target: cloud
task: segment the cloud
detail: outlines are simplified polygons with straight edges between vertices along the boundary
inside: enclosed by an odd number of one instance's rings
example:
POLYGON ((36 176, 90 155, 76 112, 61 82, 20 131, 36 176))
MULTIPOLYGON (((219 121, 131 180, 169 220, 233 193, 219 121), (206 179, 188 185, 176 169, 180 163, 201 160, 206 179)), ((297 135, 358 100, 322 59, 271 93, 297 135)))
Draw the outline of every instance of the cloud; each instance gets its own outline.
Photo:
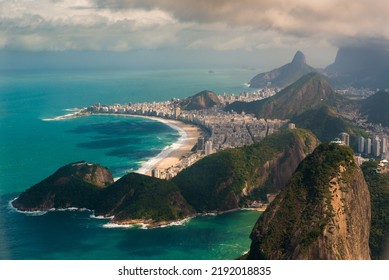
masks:
POLYGON ((0 0, 0 48, 5 49, 38 50, 107 50, 122 51, 138 49, 176 48, 183 49, 209 49, 221 51, 240 50, 248 52, 258 50, 279 48, 284 49, 320 49, 350 44, 359 40, 373 38, 377 41, 386 41, 389 37, 389 26, 386 12, 389 8, 389 2, 385 0, 377 0, 373 2, 366 0, 293 0, 242 0, 238 1, 226 0, 60 0, 0 0))
POLYGON ((167 13, 157 9, 146 10, 138 9, 112 10, 96 8, 92 1, 84 0, 79 1, 65 0, 61 1, 43 0, 38 1, 16 0, 1 2, 0 15, 0 34, 2 39, 0 45, 7 49, 42 50, 125 50, 137 48, 151 48, 167 46, 175 42, 176 20, 167 13))
POLYGON ((207 0, 123 0, 116 1, 96 0, 97 6, 115 10, 130 8, 152 9, 156 8, 170 12, 175 17, 182 22, 213 23, 225 23, 233 27, 238 26, 250 26, 262 30, 272 30, 277 31, 282 35, 292 35, 296 38, 304 39, 313 37, 330 39, 341 36, 352 37, 367 36, 389 38, 389 29, 387 13, 389 9, 389 2, 385 0, 377 0, 373 2, 369 0, 319 0, 315 1, 309 0, 296 0, 292 1, 284 0, 242 0, 238 1, 222 0, 211 1, 207 0))

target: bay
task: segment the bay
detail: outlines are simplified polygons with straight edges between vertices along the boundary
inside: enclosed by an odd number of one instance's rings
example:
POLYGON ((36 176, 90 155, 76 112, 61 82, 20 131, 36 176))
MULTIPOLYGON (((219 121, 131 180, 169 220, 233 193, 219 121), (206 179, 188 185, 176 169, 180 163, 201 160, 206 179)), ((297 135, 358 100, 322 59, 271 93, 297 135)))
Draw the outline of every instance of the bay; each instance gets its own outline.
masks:
POLYGON ((39 216, 26 216, 9 208, 9 201, 23 191, 51 174, 60 167, 71 162, 83 160, 102 164, 111 170, 116 178, 140 167, 141 163, 158 154, 162 149, 176 141, 179 136, 177 132, 164 124, 146 119, 109 116, 96 116, 58 121, 44 121, 44 119, 69 113, 66 109, 91 105, 98 102, 104 104, 160 101, 187 97, 205 89, 219 93, 247 91, 243 84, 255 74, 247 70, 235 69, 217 69, 210 73, 204 69, 178 69, 172 70, 113 71, 37 73, 33 72, 17 72, 2 74, 0 82, 0 259, 7 259, 208 259, 235 258, 249 247, 248 235, 259 214, 253 211, 241 211, 216 217, 208 216, 195 218, 185 225, 152 230, 103 228, 105 222, 90 218, 90 213, 70 212, 54 212, 39 216))

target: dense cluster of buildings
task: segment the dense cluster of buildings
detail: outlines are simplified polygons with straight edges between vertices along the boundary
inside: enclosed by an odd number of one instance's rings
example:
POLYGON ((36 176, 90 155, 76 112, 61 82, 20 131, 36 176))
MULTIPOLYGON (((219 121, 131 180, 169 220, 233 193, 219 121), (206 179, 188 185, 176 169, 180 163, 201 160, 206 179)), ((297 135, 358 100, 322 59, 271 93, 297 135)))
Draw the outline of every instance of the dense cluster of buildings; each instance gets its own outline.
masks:
POLYGON ((374 94, 376 92, 372 90, 367 88, 357 88, 349 87, 344 89, 339 89, 335 90, 335 92, 341 95, 353 98, 354 99, 364 99, 374 94))
POLYGON ((358 153, 367 157, 372 156, 378 158, 384 159, 388 159, 389 154, 388 151, 388 136, 386 135, 377 136, 370 138, 358 137, 358 153))
POLYGON ((88 108, 85 112, 92 113, 126 114, 135 115, 152 116, 183 121, 183 122, 195 124, 205 130, 207 136, 199 138, 197 143, 196 152, 184 157, 177 165, 172 167, 167 170, 155 170, 153 175, 160 178, 169 178, 173 177, 183 169, 189 166, 204 156, 211 154, 224 149, 239 147, 252 144, 259 141, 278 130, 283 125, 288 122, 284 120, 273 120, 257 119, 255 116, 242 113, 238 114, 234 112, 227 112, 223 110, 225 105, 236 101, 248 102, 268 98, 276 93, 275 89, 266 88, 251 93, 243 92, 238 95, 230 94, 224 94, 218 96, 222 104, 209 109, 185 111, 180 108, 180 99, 172 99, 171 101, 159 102, 153 102, 106 105, 96 104, 88 108))
POLYGON ((205 129, 209 135, 208 140, 212 146, 212 150, 215 151, 223 150, 229 148, 240 147, 252 144, 261 140, 279 129, 279 128, 288 121, 282 120, 273 120, 257 119, 255 116, 246 114, 239 114, 232 112, 225 112, 221 107, 216 106, 210 109, 188 111, 182 112, 178 119, 195 124, 205 129))
POLYGON ((238 95, 225 93, 222 95, 218 95, 219 99, 224 105, 229 104, 230 104, 236 101, 249 102, 264 99, 273 96, 279 91, 275 88, 264 88, 253 92, 243 92, 238 95))

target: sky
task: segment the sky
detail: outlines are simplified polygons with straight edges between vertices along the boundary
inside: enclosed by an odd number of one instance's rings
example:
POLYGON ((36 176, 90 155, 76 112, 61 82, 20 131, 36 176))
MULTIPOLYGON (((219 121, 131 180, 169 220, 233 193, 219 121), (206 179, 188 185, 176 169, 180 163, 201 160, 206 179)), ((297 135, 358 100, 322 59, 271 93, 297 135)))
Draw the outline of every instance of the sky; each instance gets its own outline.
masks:
POLYGON ((61 63, 84 60, 93 65, 115 64, 154 65, 189 65, 200 66, 204 64, 244 66, 263 68, 279 66, 290 61, 297 50, 303 51, 307 58, 307 62, 315 67, 325 67, 334 61, 337 49, 344 46, 364 45, 372 43, 387 47, 389 35, 389 19, 386 14, 389 9, 389 0, 252 0, 44 0, 0 0, 0 56, 3 66, 12 60, 14 65, 49 60, 53 63, 61 63))

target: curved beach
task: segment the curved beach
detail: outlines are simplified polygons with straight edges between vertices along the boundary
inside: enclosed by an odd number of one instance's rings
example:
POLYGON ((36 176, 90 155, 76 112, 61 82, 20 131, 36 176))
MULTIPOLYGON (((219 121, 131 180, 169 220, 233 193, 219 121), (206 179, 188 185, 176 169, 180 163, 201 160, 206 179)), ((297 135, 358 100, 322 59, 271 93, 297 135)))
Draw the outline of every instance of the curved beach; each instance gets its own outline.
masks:
MULTIPOLYGON (((151 175, 153 169, 165 170, 178 164, 183 157, 192 153, 192 149, 197 142, 197 139, 205 133, 197 126, 192 124, 189 124, 176 120, 162 118, 149 116, 126 114, 104 113, 103 115, 111 115, 124 117, 145 118, 161 122, 178 131, 180 136, 176 142, 167 147, 154 157, 143 163, 139 169, 134 172, 147 175, 151 175)), ((52 118, 44 118, 43 121, 55 121, 88 116, 90 113, 84 113, 81 111, 76 111, 76 112, 52 118)), ((94 113, 94 115, 99 115, 99 113, 94 113)))
POLYGON ((160 118, 144 116, 139 116, 137 115, 133 117, 142 117, 162 122, 163 123, 178 131, 180 135, 178 141, 167 147, 156 156, 144 163, 142 165, 136 172, 142 174, 151 175, 151 171, 154 169, 165 170, 170 167, 174 166, 185 156, 192 153, 192 149, 195 145, 199 136, 203 134, 203 132, 200 128, 196 126, 191 124, 187 124, 180 121, 160 118))

